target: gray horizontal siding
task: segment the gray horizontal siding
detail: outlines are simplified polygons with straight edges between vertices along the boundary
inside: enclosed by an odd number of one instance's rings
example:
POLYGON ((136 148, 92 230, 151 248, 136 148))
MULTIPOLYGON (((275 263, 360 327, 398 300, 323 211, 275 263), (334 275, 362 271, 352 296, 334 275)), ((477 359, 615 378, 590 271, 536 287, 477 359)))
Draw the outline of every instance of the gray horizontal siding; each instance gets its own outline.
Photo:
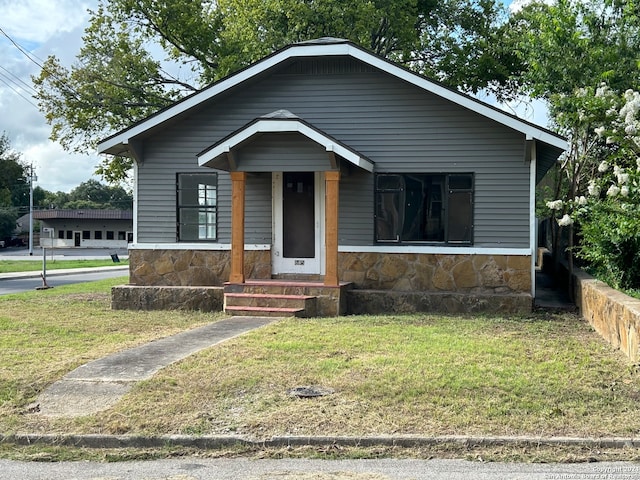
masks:
POLYGON ((351 173, 341 177, 339 188, 339 245, 367 245, 372 243, 374 238, 374 204, 373 175, 358 169, 352 169, 351 173))
MULTIPOLYGON (((248 175, 247 178, 245 201, 245 242, 251 244, 271 244, 272 238, 272 176, 270 174, 248 175)), ((225 232, 225 237, 230 236, 230 232, 225 232)))
POLYGON ((331 168, 326 150, 321 146, 300 134, 281 133, 277 134, 263 135, 240 149, 235 155, 238 166, 238 170, 252 172, 267 172, 306 171, 311 172, 328 170, 331 168))
MULTIPOLYGON (((377 172, 473 172, 476 180, 475 199, 475 246, 529 247, 528 225, 529 167, 524 161, 524 136, 496 123, 383 73, 359 71, 344 65, 323 70, 333 73, 311 75, 295 73, 305 71, 304 62, 298 62, 290 68, 245 85, 212 102, 189 117, 144 141, 145 161, 139 172, 139 209, 140 241, 170 242, 175 240, 175 199, 170 199, 176 171, 198 170, 196 159, 198 153, 256 118, 280 109, 286 109, 374 161, 377 172), (162 224, 173 225, 167 229, 162 224)), ((345 244, 370 244, 373 240, 373 182, 369 175, 359 173, 341 180, 339 241, 345 244)), ((276 171, 293 168, 301 170, 314 161, 314 148, 291 136, 288 146, 301 155, 300 163, 279 139, 265 135, 256 144, 249 143, 240 150, 242 168, 258 171, 276 171)), ((220 241, 229 242, 230 193, 225 174, 220 174, 220 241)), ((318 168, 322 169, 323 159, 318 158, 318 168)), ((315 65, 309 71, 317 72, 320 67, 315 65)))

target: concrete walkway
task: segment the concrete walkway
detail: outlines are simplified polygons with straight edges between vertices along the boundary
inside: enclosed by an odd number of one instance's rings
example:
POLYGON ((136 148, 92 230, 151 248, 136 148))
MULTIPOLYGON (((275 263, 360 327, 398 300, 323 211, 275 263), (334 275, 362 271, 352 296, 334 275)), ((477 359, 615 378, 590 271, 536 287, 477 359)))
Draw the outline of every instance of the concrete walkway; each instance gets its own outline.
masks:
POLYGON ((252 330, 269 324, 279 319, 260 317, 232 317, 205 326, 187 331, 134 348, 128 349, 91 362, 76 369, 48 388, 36 400, 40 414, 54 417, 58 416, 70 417, 90 415, 108 408, 114 404, 131 389, 136 382, 150 378, 161 369, 194 353, 252 330))

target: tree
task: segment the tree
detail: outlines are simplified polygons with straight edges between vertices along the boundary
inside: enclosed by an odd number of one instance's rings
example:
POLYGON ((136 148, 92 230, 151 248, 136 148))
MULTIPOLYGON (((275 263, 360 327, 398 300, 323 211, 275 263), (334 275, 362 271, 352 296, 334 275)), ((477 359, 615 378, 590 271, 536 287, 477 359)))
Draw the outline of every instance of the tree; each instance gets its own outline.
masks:
MULTIPOLYGON (((637 52, 640 48, 640 25, 637 14, 637 8, 632 0, 558 0, 551 4, 533 3, 511 18, 505 26, 506 47, 514 51, 524 68, 512 78, 523 92, 548 102, 554 127, 568 137, 570 148, 559 165, 560 171, 554 195, 547 204, 558 226, 567 228, 569 245, 567 258, 570 271, 573 265, 574 222, 580 220, 580 227, 586 227, 587 217, 577 213, 585 210, 588 190, 603 160, 615 158, 617 149, 604 144, 594 130, 610 124, 617 115, 611 103, 613 98, 640 83, 640 72, 637 61, 637 52)), ((555 228, 554 245, 558 246, 559 232, 555 228)), ((554 254, 559 261, 559 249, 554 247, 554 254)))
POLYGON ((640 72, 637 61, 637 53, 640 48, 640 27, 637 4, 632 0, 557 0, 551 4, 536 2, 530 4, 514 15, 504 27, 505 48, 512 50, 522 63, 522 68, 516 72, 513 79, 522 91, 536 98, 542 98, 553 102, 554 96, 571 96, 579 87, 596 87, 604 81, 614 90, 620 93, 640 82, 640 72))
POLYGON ((29 204, 29 189, 26 176, 26 168, 20 159, 20 154, 16 152, 12 149, 6 133, 3 133, 0 137, 0 239, 10 237, 14 230, 19 213, 18 207, 23 207, 29 204))
MULTIPOLYGON (((347 38, 382 55, 471 92, 507 80, 512 70, 517 68, 516 58, 506 49, 499 48, 501 31, 496 28, 501 20, 496 0, 322 0, 205 0, 156 2, 152 0, 104 0, 92 14, 77 63, 66 69, 56 57, 49 57, 34 82, 40 107, 52 128, 51 137, 68 150, 85 151, 93 150, 98 139, 145 117, 211 82, 229 74, 288 44, 324 36, 347 38), (155 58, 150 51, 159 47, 173 67, 180 66, 181 75, 168 74, 164 63, 155 58)), ((98 167, 98 173, 110 182, 122 179, 130 165, 128 158, 110 158, 98 167)))
POLYGON ((132 209, 132 198, 122 187, 105 185, 95 180, 87 180, 69 192, 68 199, 60 208, 73 209, 132 209))

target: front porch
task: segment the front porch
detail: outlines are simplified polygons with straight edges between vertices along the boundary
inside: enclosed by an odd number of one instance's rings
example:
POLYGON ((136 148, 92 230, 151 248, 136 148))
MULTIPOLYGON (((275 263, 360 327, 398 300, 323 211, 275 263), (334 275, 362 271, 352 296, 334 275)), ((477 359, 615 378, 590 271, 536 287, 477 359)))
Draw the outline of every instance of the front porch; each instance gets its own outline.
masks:
POLYGON ((329 317, 347 314, 347 294, 353 287, 352 283, 342 282, 334 286, 325 285, 323 281, 267 279, 265 280, 248 280, 242 283, 226 283, 224 287, 224 311, 231 315, 254 316, 276 316, 280 317, 291 316, 307 318, 312 317, 329 317))

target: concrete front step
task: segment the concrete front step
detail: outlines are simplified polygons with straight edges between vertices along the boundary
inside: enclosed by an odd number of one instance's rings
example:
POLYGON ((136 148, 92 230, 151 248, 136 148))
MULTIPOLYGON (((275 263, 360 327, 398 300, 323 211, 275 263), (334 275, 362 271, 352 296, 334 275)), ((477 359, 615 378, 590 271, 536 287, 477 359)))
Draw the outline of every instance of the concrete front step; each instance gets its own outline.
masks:
POLYGON ((225 311, 234 312, 245 306, 254 308, 243 315, 253 315, 248 312, 255 311, 254 315, 260 314, 256 307, 260 307, 265 309, 284 308, 302 309, 304 311, 295 313, 296 316, 305 317, 319 317, 336 316, 346 313, 346 292, 354 286, 350 283, 344 281, 335 286, 326 286, 322 281, 301 279, 291 279, 287 280, 279 279, 251 279, 241 283, 225 283, 224 288, 224 299, 225 311))
POLYGON ((272 307, 262 307, 240 306, 228 306, 224 308, 226 313, 235 316, 247 316, 270 317, 304 317, 305 315, 304 309, 294 308, 272 307))
POLYGON ((225 311, 229 313, 247 315, 251 315, 250 311, 255 315, 274 315, 308 317, 316 315, 316 297, 307 295, 275 294, 226 292, 224 295, 224 305, 225 311))

